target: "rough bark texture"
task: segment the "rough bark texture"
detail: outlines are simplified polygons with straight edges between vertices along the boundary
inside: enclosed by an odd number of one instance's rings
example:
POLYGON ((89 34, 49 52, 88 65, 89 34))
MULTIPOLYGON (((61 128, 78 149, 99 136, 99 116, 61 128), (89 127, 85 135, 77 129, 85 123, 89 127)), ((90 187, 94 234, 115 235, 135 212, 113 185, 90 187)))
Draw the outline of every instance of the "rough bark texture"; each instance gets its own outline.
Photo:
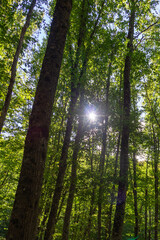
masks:
POLYGON ((20 37, 14 57, 11 69, 11 75, 10 82, 8 88, 7 94, 5 100, 1 113, 0 120, 0 135, 1 133, 7 113, 10 103, 13 90, 13 88, 15 81, 16 75, 16 71, 18 60, 22 46, 25 34, 29 26, 30 22, 30 21, 35 4, 36 4, 36 0, 33 0, 31 3, 26 19, 26 21, 21 31, 20 37))
POLYGON ((31 115, 29 123, 29 127, 26 138, 21 172, 10 222, 7 236, 7 240, 31 240, 35 238, 35 232, 37 220, 38 206, 41 190, 46 156, 50 123, 54 98, 59 75, 67 31, 69 26, 69 19, 72 6, 72 0, 62 0, 57 2, 55 9, 46 51, 41 71, 31 115))
POLYGON ((83 104, 83 95, 81 98, 80 109, 81 107, 80 112, 79 123, 77 133, 75 139, 75 144, 73 152, 72 161, 71 179, 70 182, 69 194, 67 202, 67 205, 65 213, 64 222, 63 227, 62 240, 68 240, 69 232, 70 219, 72 208, 74 196, 75 191, 76 187, 77 173, 77 162, 78 154, 83 133, 83 123, 82 114, 83 104))
POLYGON ((134 1, 132 1, 132 5, 131 14, 129 22, 129 26, 128 39, 129 41, 127 46, 128 52, 126 56, 125 62, 124 75, 124 98, 123 107, 124 111, 123 116, 122 139, 121 145, 120 164, 120 178, 119 182, 118 193, 114 223, 112 234, 112 240, 121 240, 122 238, 123 223, 124 219, 125 209, 126 196, 128 180, 128 167, 129 163, 128 159, 129 137, 129 131, 130 109, 130 81, 131 61, 131 57, 133 49, 132 43, 133 43, 134 24, 135 14, 135 10, 134 1))

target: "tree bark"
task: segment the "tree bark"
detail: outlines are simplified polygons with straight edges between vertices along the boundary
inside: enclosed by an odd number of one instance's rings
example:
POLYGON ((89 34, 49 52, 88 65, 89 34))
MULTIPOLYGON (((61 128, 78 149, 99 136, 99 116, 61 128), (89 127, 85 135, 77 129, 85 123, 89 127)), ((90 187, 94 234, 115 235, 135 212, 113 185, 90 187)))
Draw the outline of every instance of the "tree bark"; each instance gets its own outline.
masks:
POLYGON ((82 112, 83 106, 83 96, 81 96, 80 107, 79 123, 77 133, 75 139, 75 144, 73 152, 72 161, 72 165, 70 185, 69 194, 67 202, 67 205, 65 213, 64 222, 63 227, 62 240, 68 240, 69 232, 70 219, 72 208, 74 196, 75 191, 76 187, 77 173, 77 162, 78 154, 83 133, 83 121, 82 117, 83 111, 82 112))
POLYGON ((7 240, 15 239, 18 240, 31 240, 35 238, 36 222, 37 224, 38 207, 42 184, 46 157, 50 122, 51 122, 52 108, 61 65, 67 32, 69 25, 69 19, 72 6, 72 0, 62 0, 57 2, 55 9, 46 51, 42 67, 32 110, 29 123, 29 127, 26 138, 25 143, 23 159, 20 177, 14 203, 7 236, 7 240))
POLYGON ((13 90, 13 88, 15 81, 16 75, 16 71, 18 60, 24 39, 25 34, 29 26, 30 22, 30 21, 34 7, 36 3, 36 0, 32 0, 28 13, 26 19, 26 21, 21 31, 20 37, 14 57, 12 64, 11 71, 11 75, 10 82, 8 88, 7 94, 5 100, 1 113, 0 120, 0 135, 1 133, 7 113, 10 103, 13 90))
POLYGON ((128 159, 129 137, 129 129, 130 123, 129 125, 130 117, 130 81, 131 61, 131 57, 133 50, 133 39, 134 27, 135 13, 135 9, 134 0, 132 2, 131 14, 129 22, 128 42, 127 47, 128 52, 126 56, 125 62, 124 75, 124 98, 123 107, 124 111, 123 116, 122 139, 121 145, 120 164, 120 177, 119 182, 118 193, 114 223, 112 234, 112 240, 121 240, 122 238, 123 223, 124 219, 125 209, 126 196, 128 181, 128 167, 129 163, 128 159))

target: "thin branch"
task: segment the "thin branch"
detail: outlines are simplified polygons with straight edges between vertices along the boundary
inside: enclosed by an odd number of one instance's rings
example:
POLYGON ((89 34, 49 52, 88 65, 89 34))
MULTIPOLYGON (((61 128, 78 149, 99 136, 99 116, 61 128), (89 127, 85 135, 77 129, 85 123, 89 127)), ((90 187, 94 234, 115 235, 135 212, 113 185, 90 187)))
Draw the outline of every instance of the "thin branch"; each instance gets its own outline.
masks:
POLYGON ((139 33, 134 37, 134 39, 138 38, 140 35, 150 29, 151 27, 155 25, 159 22, 160 18, 159 17, 156 21, 155 23, 154 21, 154 23, 150 25, 139 33))
POLYGON ((3 180, 1 184, 0 185, 0 189, 2 189, 8 176, 8 172, 10 171, 7 171, 6 175, 3 180))
POLYGON ((102 10, 103 12, 103 8, 105 1, 105 0, 102 2, 101 8, 98 15, 97 19, 96 19, 92 33, 91 32, 90 36, 91 41, 96 30, 99 20, 101 16, 102 10))
POLYGON ((140 46, 141 42, 145 39, 145 36, 142 36, 142 37, 139 42, 138 42, 134 48, 134 50, 136 50, 139 44, 140 46))

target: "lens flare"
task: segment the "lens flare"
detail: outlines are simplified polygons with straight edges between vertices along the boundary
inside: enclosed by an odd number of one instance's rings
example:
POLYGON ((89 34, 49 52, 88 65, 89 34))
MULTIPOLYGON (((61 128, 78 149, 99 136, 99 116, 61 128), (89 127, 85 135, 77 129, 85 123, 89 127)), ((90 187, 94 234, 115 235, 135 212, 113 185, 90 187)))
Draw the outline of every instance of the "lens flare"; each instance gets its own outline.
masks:
POLYGON ((88 115, 88 117, 91 121, 95 121, 96 119, 96 114, 94 112, 90 112, 88 115))

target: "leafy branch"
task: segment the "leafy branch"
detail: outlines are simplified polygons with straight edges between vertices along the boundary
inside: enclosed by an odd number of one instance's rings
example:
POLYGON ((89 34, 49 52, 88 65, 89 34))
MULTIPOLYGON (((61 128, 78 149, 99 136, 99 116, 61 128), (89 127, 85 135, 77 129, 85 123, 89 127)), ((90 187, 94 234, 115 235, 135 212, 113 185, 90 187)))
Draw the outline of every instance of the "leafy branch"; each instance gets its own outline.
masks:
POLYGON ((158 23, 160 19, 159 17, 154 23, 150 25, 139 33, 134 37, 134 39, 138 38, 141 34, 147 31, 152 27, 158 23))

